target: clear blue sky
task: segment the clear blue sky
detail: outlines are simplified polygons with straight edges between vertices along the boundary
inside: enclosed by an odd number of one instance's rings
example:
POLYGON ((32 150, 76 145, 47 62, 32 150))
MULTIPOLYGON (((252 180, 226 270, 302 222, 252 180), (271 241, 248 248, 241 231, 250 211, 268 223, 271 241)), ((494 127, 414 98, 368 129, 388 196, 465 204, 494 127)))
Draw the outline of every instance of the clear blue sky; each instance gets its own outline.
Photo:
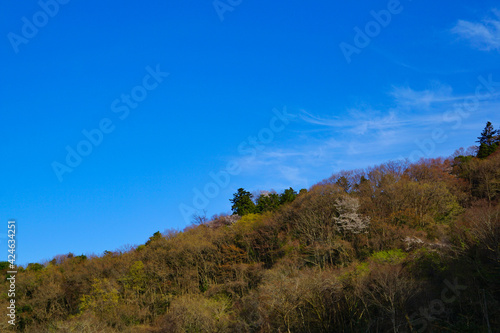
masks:
POLYGON ((290 0, 285 3, 255 0, 179 1, 124 2, 120 1, 8 1, 1 4, 0 17, 2 65, 0 79, 0 124, 1 146, 0 181, 1 242, 5 243, 8 218, 17 219, 18 264, 42 261, 67 252, 100 254, 105 250, 114 250, 125 244, 142 244, 157 230, 185 228, 190 210, 206 209, 208 215, 230 211, 229 199, 239 186, 251 191, 308 187, 340 169, 361 168, 391 159, 448 156, 457 148, 472 145, 488 119, 499 128, 500 60, 500 7, 496 1, 431 1, 427 0, 331 2, 290 0), (68 150, 87 155, 67 159, 68 150), (93 145, 83 131, 93 134, 93 145), (218 185, 209 174, 219 174, 218 185))

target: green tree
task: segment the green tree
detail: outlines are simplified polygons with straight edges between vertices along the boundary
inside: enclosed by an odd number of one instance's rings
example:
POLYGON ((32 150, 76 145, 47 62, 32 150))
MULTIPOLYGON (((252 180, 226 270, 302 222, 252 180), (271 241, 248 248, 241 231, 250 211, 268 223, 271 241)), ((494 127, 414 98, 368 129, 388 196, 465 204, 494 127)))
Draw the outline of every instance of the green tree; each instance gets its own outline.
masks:
POLYGON ((80 311, 85 311, 87 310, 93 312, 98 318, 111 324, 117 322, 116 314, 117 312, 117 307, 119 303, 120 297, 115 281, 106 278, 102 279, 94 278, 90 293, 82 296, 80 300, 80 311))
POLYGON ((490 155, 497 150, 500 141, 499 136, 499 131, 494 129, 490 121, 488 121, 483 131, 477 141, 480 145, 477 155, 478 158, 485 158, 490 155))
POLYGON ((145 269, 144 265, 142 261, 135 261, 131 266, 127 275, 119 280, 124 284, 126 288, 134 291, 138 295, 144 292, 146 288, 147 284, 145 269))
POLYGON ((148 245, 157 240, 161 239, 162 237, 161 233, 158 231, 154 233, 153 236, 150 237, 148 241, 147 241, 145 245, 148 245))
POLYGON ((285 190, 280 196, 280 203, 282 204, 294 201, 297 196, 297 192, 291 187, 290 188, 285 190))
POLYGON ((257 200, 256 211, 260 213, 268 211, 275 211, 279 206, 281 202, 280 197, 278 194, 274 193, 270 193, 264 192, 266 193, 261 193, 261 194, 257 200))
POLYGON ((29 263, 27 267, 27 270, 32 271, 38 271, 43 269, 45 267, 41 264, 37 263, 29 263))
POLYGON ((253 195, 249 192, 244 190, 243 188, 239 188, 237 192, 233 195, 233 199, 230 199, 230 202, 233 204, 231 208, 233 212, 233 214, 237 214, 241 216, 251 213, 256 213, 256 207, 252 199, 253 195))

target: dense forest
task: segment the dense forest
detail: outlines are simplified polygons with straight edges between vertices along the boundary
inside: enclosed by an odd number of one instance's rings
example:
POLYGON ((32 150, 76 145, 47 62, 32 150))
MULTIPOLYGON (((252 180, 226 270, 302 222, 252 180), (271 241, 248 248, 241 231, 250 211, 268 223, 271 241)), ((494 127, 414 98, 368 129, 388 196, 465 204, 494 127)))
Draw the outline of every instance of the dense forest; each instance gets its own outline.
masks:
MULTIPOLYGON (((192 225, 181 231, 156 232, 145 244, 116 251, 106 251, 102 256, 58 255, 48 262, 30 264, 19 270, 16 280, 17 330, 24 332, 358 332, 500 332, 500 163, 499 134, 489 122, 479 137, 478 146, 458 150, 449 158, 426 158, 414 163, 398 160, 360 170, 341 171, 306 190, 264 191, 254 194, 240 188, 231 200, 233 214, 208 217, 202 215, 194 216, 192 225)), ((4 310, 8 305, 8 281, 3 280, 1 306, 4 310)), ((12 329, 5 319, 0 324, 0 331, 12 329)), ((7 274, 7 263, 2 263, 3 276, 7 274)))

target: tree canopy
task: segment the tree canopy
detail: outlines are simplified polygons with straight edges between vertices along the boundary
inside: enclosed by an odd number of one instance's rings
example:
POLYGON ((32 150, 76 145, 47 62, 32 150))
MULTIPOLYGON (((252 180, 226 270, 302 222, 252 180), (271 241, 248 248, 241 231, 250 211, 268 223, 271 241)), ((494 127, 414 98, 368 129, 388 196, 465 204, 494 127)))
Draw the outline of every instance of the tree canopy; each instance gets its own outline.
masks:
POLYGON ((240 187, 230 200, 232 204, 231 210, 232 208, 233 213, 241 216, 252 213, 256 211, 255 203, 252 200, 253 196, 254 195, 240 187))

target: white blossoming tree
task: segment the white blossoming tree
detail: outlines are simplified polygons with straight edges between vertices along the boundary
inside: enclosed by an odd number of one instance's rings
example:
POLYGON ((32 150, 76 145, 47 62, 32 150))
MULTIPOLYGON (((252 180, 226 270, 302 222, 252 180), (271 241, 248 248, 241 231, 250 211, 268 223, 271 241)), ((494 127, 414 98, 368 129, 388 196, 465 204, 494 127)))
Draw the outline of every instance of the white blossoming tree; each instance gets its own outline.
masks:
POLYGON ((366 233, 368 230, 370 220, 369 217, 358 214, 359 205, 359 201, 357 198, 353 198, 349 196, 344 196, 344 197, 337 199, 335 203, 335 207, 339 216, 333 218, 338 229, 344 236, 349 233, 353 234, 366 233))

